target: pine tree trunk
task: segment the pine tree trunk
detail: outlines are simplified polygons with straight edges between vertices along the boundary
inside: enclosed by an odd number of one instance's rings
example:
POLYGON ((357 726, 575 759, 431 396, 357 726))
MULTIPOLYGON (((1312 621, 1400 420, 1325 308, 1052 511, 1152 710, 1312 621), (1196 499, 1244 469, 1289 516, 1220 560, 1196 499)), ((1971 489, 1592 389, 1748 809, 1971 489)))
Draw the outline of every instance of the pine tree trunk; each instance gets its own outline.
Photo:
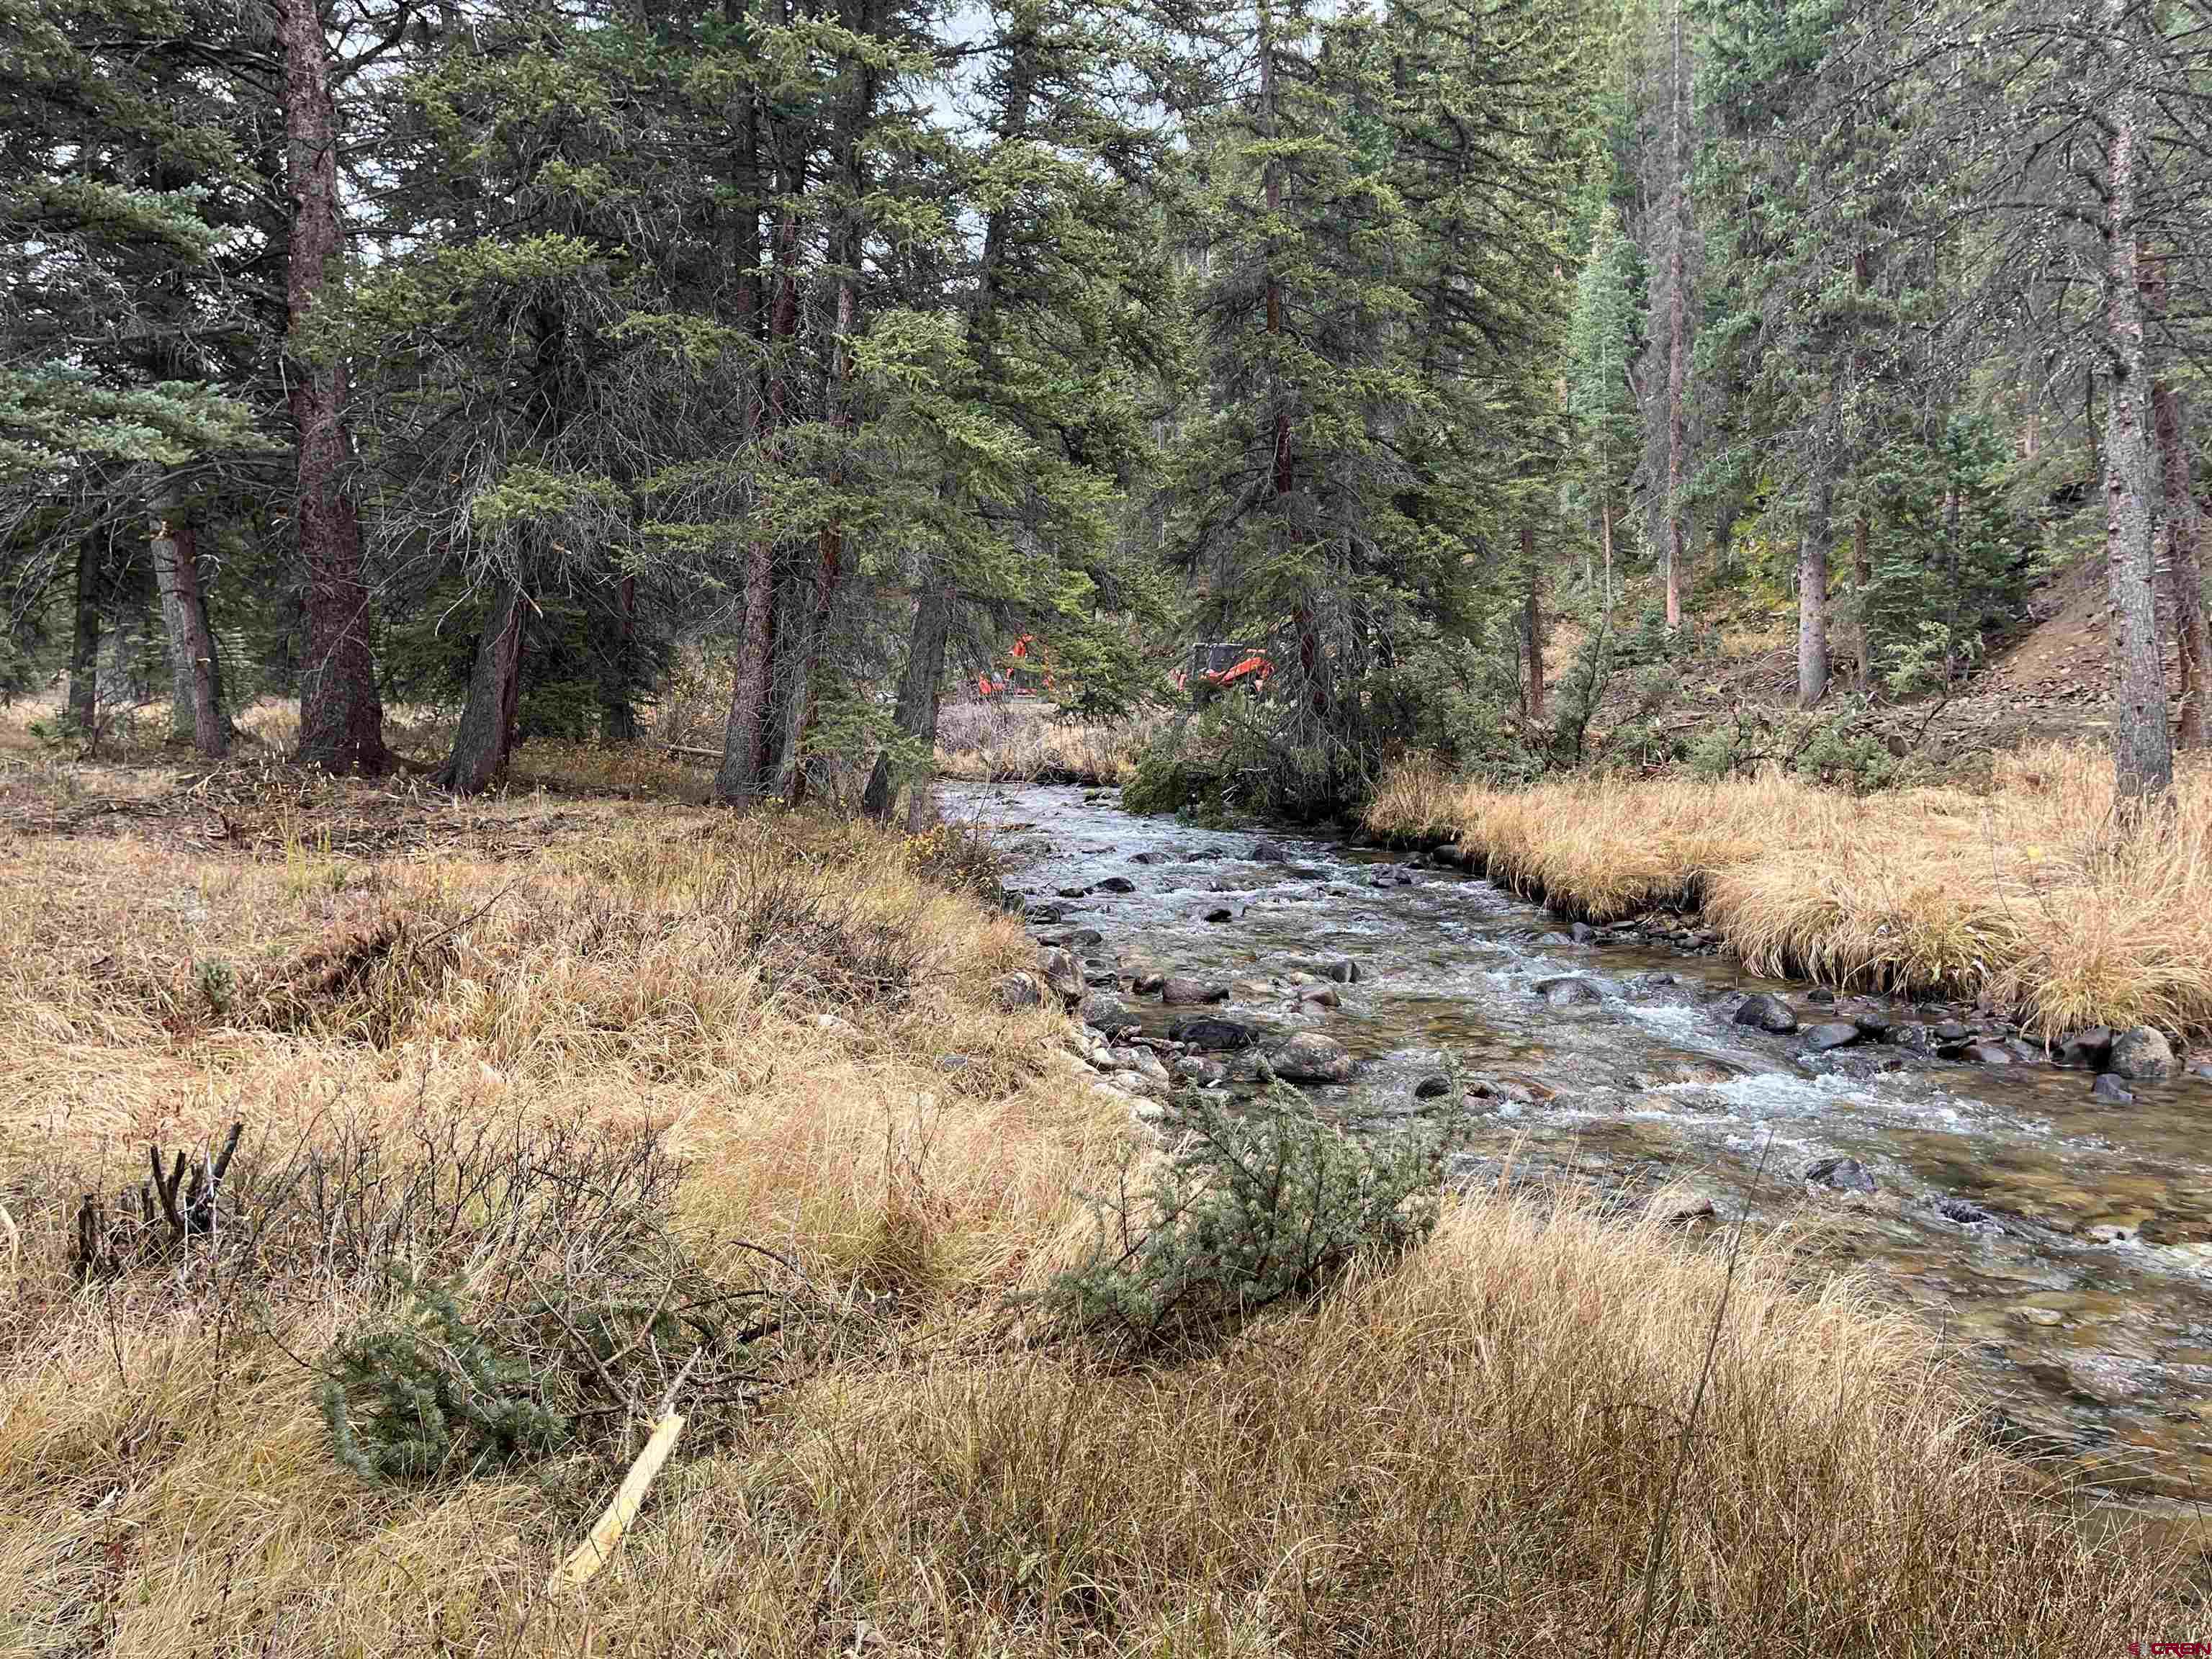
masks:
POLYGON ((297 438, 297 495, 294 514, 307 624, 297 760, 333 772, 379 775, 388 768, 373 653, 371 601, 363 577, 359 520, 343 476, 351 452, 345 414, 348 389, 344 363, 312 362, 293 347, 306 328, 339 251, 336 118, 329 82, 328 49, 316 0, 275 0, 285 64, 286 174, 292 208, 287 282, 289 404, 297 438))
POLYGON ((1956 671, 1956 655, 1961 614, 1961 501, 1956 479, 1946 489, 1944 506, 1947 636, 1944 654, 1944 679, 1947 688, 1954 683, 1956 671))
MULTIPOLYGON (((865 233, 860 204, 866 181, 861 139, 875 107, 877 80, 874 70, 860 65, 853 97, 845 105, 841 144, 844 191, 833 256, 840 269, 835 343, 823 392, 830 429, 840 440, 849 437, 854 423, 852 343, 857 325, 858 287, 865 233)), ((802 800, 808 790, 806 741, 815 705, 815 677, 819 654, 831 623, 843 556, 844 526, 841 517, 833 517, 819 529, 812 589, 800 611, 791 650, 790 681, 778 792, 788 802, 802 800)), ((833 464, 829 482, 833 490, 843 483, 841 461, 833 464)), ((855 21, 864 30, 869 21, 865 11, 855 21)))
POLYGON ((608 746, 627 746, 637 741, 638 726, 633 693, 638 677, 635 647, 636 611, 636 578, 625 573, 615 589, 611 612, 600 624, 605 631, 599 675, 600 738, 608 746))
MULTIPOLYGON (((924 754, 934 742, 942 664, 951 614, 951 594, 940 585, 932 583, 918 595, 902 675, 894 708, 894 729, 911 744, 923 745, 924 754)), ((861 809, 868 817, 881 821, 888 818, 894 799, 896 781, 891 756, 887 750, 878 754, 862 796, 861 809)), ((926 816, 928 771, 926 766, 911 781, 910 823, 926 816)))
POLYGON ((70 723, 89 740, 96 731, 98 697, 98 658, 100 639, 100 614, 99 604, 100 551, 98 538, 88 533, 79 541, 75 576, 74 620, 68 704, 70 723))
MULTIPOLYGON (((2117 694, 2113 723, 2117 796, 2124 815, 2172 799, 2173 761, 2155 610, 2152 514, 2153 460, 2144 428, 2144 332, 2136 238, 2141 94, 2132 83, 2124 86, 2114 100, 2107 155, 2108 216, 2107 326, 2112 383, 2107 394, 2106 469, 2107 576, 2117 694)), ((2131 0, 2106 0, 2109 21, 2116 40, 2126 31, 2131 0)))
POLYGON ((1682 507, 1685 438, 1686 306, 1686 179, 1685 174, 1682 0, 1674 0, 1671 24, 1669 233, 1668 271, 1669 294, 1668 534, 1665 579, 1666 626, 1670 634, 1680 629, 1686 548, 1682 507))
POLYGON ((1540 574, 1535 561, 1533 526, 1523 522, 1520 534, 1525 579, 1521 628, 1527 677, 1524 700, 1525 711, 1531 721, 1542 722, 1546 714, 1546 695, 1540 592, 1540 574))
POLYGON ((749 544, 744 580, 745 601, 739 651, 725 732, 724 754, 715 782, 715 799, 723 802, 739 802, 757 798, 761 793, 760 753, 766 720, 769 680, 769 615, 773 603, 772 544, 764 538, 757 538, 749 544))
MULTIPOLYGON (((1862 498, 1862 502, 1854 512, 1851 568, 1851 623, 1856 689, 1863 696, 1869 693, 1873 682, 1873 629, 1871 611, 1872 583, 1869 520, 1862 498)), ((1851 374, 1854 392, 1864 387, 1869 380, 1863 321, 1855 318, 1852 325, 1851 374)), ((1872 256, 1862 228, 1853 257, 1854 287, 1858 295, 1866 295, 1871 289, 1872 256)), ((1863 442, 1856 446, 1851 459, 1855 470, 1864 459, 1863 442)), ((1839 448, 1843 434, 1839 417, 1838 434, 1839 448)))
MULTIPOLYGON (((1271 404, 1269 501, 1281 551, 1287 556, 1294 536, 1290 517, 1296 480, 1294 424, 1279 371, 1284 321, 1284 287, 1270 247, 1264 270, 1264 326, 1269 343, 1267 362, 1271 404)), ((1323 682, 1326 663, 1312 595, 1304 594, 1292 608, 1300 677, 1309 708, 1316 720, 1326 720, 1329 699, 1323 682)), ((1263 4, 1259 12, 1258 56, 1261 137, 1271 143, 1277 135, 1279 120, 1275 42, 1271 10, 1263 4)), ((1282 173, 1279 160, 1271 154, 1261 163, 1264 204, 1271 221, 1281 212, 1283 195, 1282 173)))
POLYGON ((1856 688, 1863 696, 1872 686, 1872 627, 1870 604, 1872 585, 1869 521, 1863 511, 1856 514, 1853 522, 1851 573, 1852 589, 1851 612, 1856 688))
POLYGON ((2172 623, 2179 663, 2179 720, 2176 742, 2182 749, 2203 746, 2207 725, 2205 702, 2212 694, 2212 637, 2209 639, 2200 556, 2201 515, 2194 489, 2185 405, 2169 386, 2160 380, 2151 386, 2151 407, 2163 478, 2168 580, 2171 584, 2172 623))
MULTIPOLYGON (((770 614, 774 605, 773 549, 763 538, 749 543, 743 570, 739 647, 724 735, 723 757, 716 776, 715 798, 725 802, 755 798, 760 792, 759 757, 766 728, 769 674, 770 614)), ((756 271, 760 265, 763 184, 761 162, 761 110, 756 102, 749 104, 732 186, 741 200, 731 259, 739 273, 739 308, 747 327, 757 328, 771 358, 775 350, 771 308, 763 306, 756 271)), ((765 386, 752 388, 747 415, 747 441, 755 447, 769 440, 765 386)), ((741 15, 734 6, 726 9, 732 20, 741 15)))
POLYGON ((198 579, 195 531, 179 489, 166 478, 155 495, 151 526, 151 554, 168 642, 172 683, 172 738, 190 743, 199 755, 213 759, 227 753, 230 729, 221 706, 216 648, 198 579))
MULTIPOLYGON (((909 782, 908 823, 918 829, 927 818, 944 657, 956 606, 955 594, 944 572, 926 573, 917 599, 904 671, 894 711, 894 726, 919 754, 920 770, 909 782)), ((974 302, 968 320, 968 343, 975 361, 986 378, 996 371, 996 324, 1011 220, 1009 207, 1000 204, 987 215, 974 302)), ((1005 117, 997 135, 1003 143, 1018 139, 1026 131, 1041 72, 1033 12, 1012 44, 1005 96, 1005 117)), ((890 756, 879 752, 863 793, 863 812, 879 820, 888 817, 893 795, 890 756)), ((950 474, 940 486, 949 493, 960 486, 950 474)))
MULTIPOLYGON (((2153 377, 2149 387, 2149 410, 2163 485, 2162 517, 2165 532, 2156 573, 2157 593, 2175 641, 2177 662, 2177 747, 2195 748, 2203 744, 2206 720, 2203 704, 2212 688, 2212 643, 2208 643, 2199 551, 2201 515, 2195 493, 2186 405, 2163 379, 2153 377)), ((2149 318, 2164 319, 2170 298, 2166 260, 2137 246, 2139 289, 2149 318)))
POLYGON ((495 584, 482 623, 477 648, 459 723, 447 761, 438 775, 439 786, 459 795, 474 795, 487 788, 504 772, 510 757, 516 723, 526 599, 519 584, 503 578, 495 584))
MULTIPOLYGON (((814 678, 822 643, 831 621, 843 555, 843 525, 836 518, 820 527, 811 591, 799 619, 799 628, 791 650, 793 682, 789 698, 778 793, 794 804, 807 793, 805 741, 814 708, 814 678)), ((840 436, 848 435, 852 427, 849 385, 853 371, 849 344, 856 319, 855 277, 851 269, 840 285, 836 344, 829 393, 830 428, 840 436)), ((840 471, 833 468, 831 487, 842 482, 840 471)))
POLYGON ((1674 0, 1674 77, 1670 193, 1670 210, 1668 214, 1668 349, 1666 356, 1666 628, 1670 634, 1681 628, 1681 580, 1686 556, 1681 523, 1681 465, 1683 447, 1683 381, 1688 374, 1683 309, 1683 245, 1688 232, 1683 222, 1683 144, 1681 141, 1681 0, 1674 0))
POLYGON ((1823 462, 1813 490, 1808 518, 1800 542, 1798 568, 1798 702, 1801 708, 1811 708, 1819 703, 1827 690, 1830 667, 1826 633, 1826 593, 1829 574, 1829 545, 1832 536, 1832 487, 1823 462))
POLYGON ((1602 602, 1605 610, 1608 614, 1614 599, 1613 505, 1609 494, 1601 500, 1600 521, 1603 568, 1604 586, 1602 602))
MULTIPOLYGON (((715 785, 715 798, 724 803, 757 799, 765 791, 763 763, 769 734, 775 598, 773 544, 763 535, 749 543, 744 568, 743 626, 725 735, 724 753, 715 785)), ((796 272, 792 264, 797 237, 796 213, 787 208, 777 229, 775 253, 783 271, 770 319, 769 347, 771 364, 765 414, 755 425, 754 443, 775 443, 786 404, 781 354, 797 323, 796 272)))

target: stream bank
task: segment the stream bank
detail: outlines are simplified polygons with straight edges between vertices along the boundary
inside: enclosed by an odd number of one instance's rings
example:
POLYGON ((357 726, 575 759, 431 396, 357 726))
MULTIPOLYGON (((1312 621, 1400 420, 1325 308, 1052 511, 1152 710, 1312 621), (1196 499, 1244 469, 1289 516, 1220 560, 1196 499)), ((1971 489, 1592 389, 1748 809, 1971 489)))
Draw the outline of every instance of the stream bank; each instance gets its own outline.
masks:
POLYGON ((2118 1492, 2180 1498, 2212 1473, 2212 1166, 2200 1129, 2212 1112, 2212 1082, 2190 1073, 2129 1082, 2121 1102, 2092 1070, 2054 1064, 2001 1020, 1966 1006, 1830 994, 1749 975, 1705 938, 1659 941, 1631 929, 1571 926, 1467 871, 1310 835, 1204 830, 1121 811, 1111 792, 1040 786, 945 785, 947 814, 995 827, 1044 961, 1080 999, 1091 1061, 1140 1100, 1186 1080, 1228 1085, 1289 1071, 1322 1110, 1352 1131, 1385 1131, 1424 1113, 1464 1113, 1463 1181, 1577 1179, 1709 1227, 1747 1212, 1762 1225, 1811 1218, 1824 1262, 1864 1266, 1958 1340, 1989 1377, 2014 1441, 2118 1492))

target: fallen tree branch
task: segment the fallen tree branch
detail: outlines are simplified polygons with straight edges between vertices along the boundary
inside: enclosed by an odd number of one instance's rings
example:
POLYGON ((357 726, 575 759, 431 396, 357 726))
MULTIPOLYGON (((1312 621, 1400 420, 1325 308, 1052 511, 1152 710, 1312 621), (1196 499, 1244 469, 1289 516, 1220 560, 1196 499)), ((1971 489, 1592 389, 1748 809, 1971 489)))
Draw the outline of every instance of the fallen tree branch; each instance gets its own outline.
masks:
POLYGON ((612 1501, 590 1530, 586 1540, 554 1571, 548 1588, 581 1587, 601 1571, 640 1511, 650 1486, 671 1455, 685 1421, 672 1410, 677 1395, 704 1348, 695 1350, 663 1397, 659 1421, 623 1480, 612 1501))

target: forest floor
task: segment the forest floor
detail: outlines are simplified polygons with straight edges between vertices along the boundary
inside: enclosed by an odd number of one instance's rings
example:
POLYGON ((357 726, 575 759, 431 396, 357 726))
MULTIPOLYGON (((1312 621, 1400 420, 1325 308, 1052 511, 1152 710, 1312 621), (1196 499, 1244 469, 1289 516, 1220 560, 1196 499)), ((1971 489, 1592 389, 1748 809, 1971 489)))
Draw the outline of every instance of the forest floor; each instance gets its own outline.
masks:
MULTIPOLYGON (((2092 558, 2054 575, 2030 593, 2024 624, 1980 661, 1965 666, 1950 689, 1906 699, 1877 698, 1876 724, 1906 744, 1924 774, 1932 776, 1983 768, 1993 755, 2043 744, 2102 742, 2109 732, 2108 603, 2101 561, 2092 558)), ((1784 711, 1796 707, 1797 665, 1794 615, 1785 602, 1738 589, 1703 594, 1693 625, 1704 645, 1682 663, 1672 713, 1680 724, 1693 724, 1737 710, 1784 711)), ((1571 672, 1583 630, 1571 620, 1558 626, 1547 653, 1547 684, 1556 698, 1571 672)), ((1850 662, 1838 638, 1830 702, 1838 703, 1851 694, 1850 662)), ((1607 694, 1608 712, 1617 714, 1632 694, 1624 674, 1607 694)), ((1633 583, 1623 605, 1632 605, 1643 595, 1633 583)))
MULTIPOLYGON (((2159 835, 2130 837, 2117 830, 2108 750, 2106 616, 2101 568, 2094 560, 2061 575, 2036 593, 2029 625, 1948 692, 1874 708, 1865 719, 1897 764, 1899 787, 1854 794, 1753 761, 1726 777, 1571 775, 1522 789, 1489 789, 1411 764, 1386 781, 1366 817, 1368 828, 1394 839, 1452 841, 1501 882, 1573 916, 1611 921, 1650 910, 1692 910, 1753 969, 1842 986, 1961 997, 1984 1004, 2051 1040, 2081 1028, 2154 1025, 2177 1042, 2212 1037, 2212 766, 2183 756, 2177 812, 2159 835)), ((1740 595, 1733 607, 1711 606, 1705 648, 1689 655, 1660 724, 1692 733, 1728 721, 1763 733, 1771 757, 1794 714, 1796 656, 1787 616, 1740 595)), ((1624 683, 1593 725, 1626 717, 1624 683)))
POLYGON ((1020 925, 972 896, 991 882, 988 852, 947 831, 902 838, 808 813, 716 813, 649 787, 664 760, 534 750, 532 781, 472 803, 402 783, 330 782, 254 757, 216 768, 63 762, 0 727, 0 1650, 19 1653, 550 1654, 1548 1653, 1584 1644, 1677 1653, 2100 1652, 2200 1623, 2166 1557, 2127 1529, 2091 1531, 2037 1470, 1993 1449, 1942 1349, 1853 1280, 1808 1279, 1790 1237, 1705 1246, 1556 1200, 1459 1194, 1426 1245, 1206 1348, 1139 1364, 1045 1322, 1027 1299, 1095 1240, 1085 1199, 1156 1156, 1118 1103, 1084 1081, 1054 1008, 1000 1010, 1000 976, 1037 963, 1020 925), (340 1463, 319 1393, 360 1335, 361 1366, 474 1366, 445 1411, 534 1456, 447 1460, 391 1480, 340 1463), (123 1201, 98 1211, 89 1269, 72 1271, 86 1200, 143 1179, 149 1148, 206 1158, 232 1121, 246 1126, 211 1232, 123 1201), (671 1400, 686 1425, 629 1534, 587 1585, 558 1572, 671 1400), (572 1433, 556 1445, 496 1402, 527 1372, 566 1403, 572 1433), (493 1356, 392 1276, 398 1266, 450 1291, 493 1356))

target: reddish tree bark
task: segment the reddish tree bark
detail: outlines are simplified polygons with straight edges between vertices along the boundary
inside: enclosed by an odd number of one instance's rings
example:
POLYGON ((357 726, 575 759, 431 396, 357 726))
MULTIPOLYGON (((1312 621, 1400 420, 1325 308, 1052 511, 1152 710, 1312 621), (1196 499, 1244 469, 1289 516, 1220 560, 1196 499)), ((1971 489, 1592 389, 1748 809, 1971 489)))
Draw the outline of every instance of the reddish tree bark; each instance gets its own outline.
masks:
MULTIPOLYGON (((831 518, 818 532, 817 567, 807 608, 801 613, 799 635, 793 646, 793 685, 782 757, 779 793, 793 804, 804 799, 807 787, 805 742, 814 708, 813 678, 819 649, 831 617, 842 559, 843 528, 842 519, 831 518)), ((857 247, 851 248, 855 257, 840 283, 837 318, 837 339, 828 389, 830 427, 840 435, 848 434, 853 427, 850 386, 854 367, 849 346, 856 320, 857 247)), ((842 473, 833 468, 832 488, 842 482, 842 473)))
MULTIPOLYGON (((2153 379, 2149 392, 2151 422, 2162 475, 2165 543, 2158 574, 2177 653, 2177 744, 2186 749, 2204 745, 2207 697, 2212 696, 2212 638, 2208 637, 2200 558, 2201 513, 2195 490, 2185 402, 2161 379, 2153 379)), ((2165 259, 2150 256, 2139 247, 2140 287, 2149 314, 2163 318, 2170 297, 2165 259)))
POLYGON ((351 450, 346 419, 347 374, 343 361, 318 362, 299 348, 339 248, 336 114, 329 82, 329 57, 316 0, 275 0, 285 68, 286 173, 292 211, 287 286, 289 406, 297 436, 297 486, 294 520, 307 624, 297 760, 335 772, 378 775, 388 768, 372 646, 372 605, 363 576, 360 520, 343 478, 351 450))
POLYGON ((215 646, 198 580, 195 530, 180 490, 165 479, 155 499, 150 526, 150 551, 170 649, 173 738, 189 740, 202 757, 218 758, 228 751, 230 726, 222 707, 215 646))

